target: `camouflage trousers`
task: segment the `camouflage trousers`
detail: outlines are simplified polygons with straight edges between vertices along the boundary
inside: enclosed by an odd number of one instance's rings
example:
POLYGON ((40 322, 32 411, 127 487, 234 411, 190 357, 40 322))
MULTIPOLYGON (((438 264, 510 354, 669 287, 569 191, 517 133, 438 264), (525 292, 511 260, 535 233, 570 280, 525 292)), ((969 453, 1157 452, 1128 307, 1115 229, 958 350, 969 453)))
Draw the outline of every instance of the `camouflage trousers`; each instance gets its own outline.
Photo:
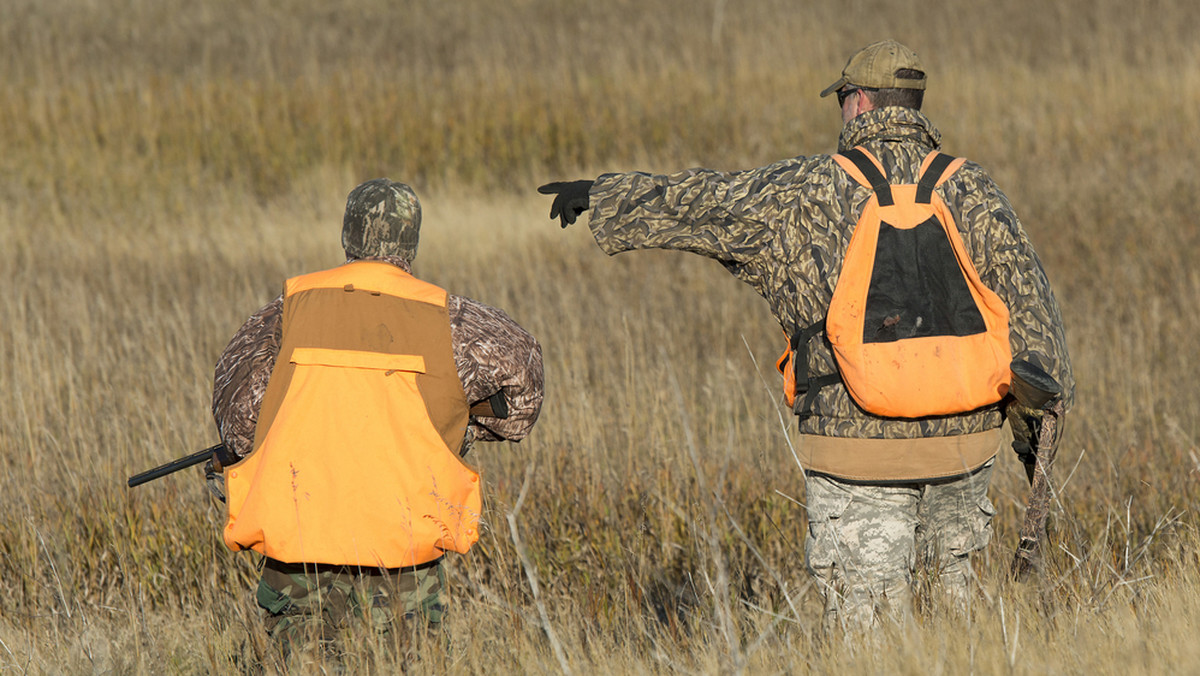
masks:
POLYGON ((341 635, 355 625, 367 627, 378 637, 390 636, 399 620, 422 623, 408 629, 439 629, 445 610, 441 593, 446 584, 442 559, 411 568, 377 569, 309 564, 291 564, 265 558, 256 596, 257 603, 264 610, 264 625, 270 636, 284 648, 316 639, 327 649, 336 644, 341 635))
POLYGON ((945 593, 952 606, 966 609, 972 575, 968 555, 985 547, 991 538, 994 509, 986 494, 994 466, 995 457, 970 474, 940 481, 891 484, 865 484, 845 482, 816 473, 806 475, 806 503, 809 527, 805 560, 825 600, 824 625, 826 630, 871 628, 882 613, 904 618, 912 612, 914 577, 918 569, 945 593))

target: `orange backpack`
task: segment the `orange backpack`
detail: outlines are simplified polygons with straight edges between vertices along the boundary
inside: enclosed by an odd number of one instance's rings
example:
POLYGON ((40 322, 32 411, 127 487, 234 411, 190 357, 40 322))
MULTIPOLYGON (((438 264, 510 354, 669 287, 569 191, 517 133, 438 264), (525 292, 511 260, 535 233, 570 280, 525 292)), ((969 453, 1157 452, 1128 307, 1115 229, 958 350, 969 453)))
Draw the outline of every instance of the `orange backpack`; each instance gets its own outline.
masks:
POLYGON ((922 163, 918 184, 890 185, 879 162, 861 146, 833 158, 858 183, 873 190, 855 226, 825 320, 797 331, 776 366, 784 376, 788 404, 794 407, 797 395, 805 395, 797 414, 812 415, 811 406, 820 387, 842 381, 856 404, 877 416, 910 418, 966 412, 998 401, 1009 391, 1011 354, 1008 333, 1009 312, 1000 298, 983 284, 968 255, 950 211, 934 190, 965 162, 933 150, 922 163), (828 336, 840 373, 809 378, 807 343, 823 331, 828 336))

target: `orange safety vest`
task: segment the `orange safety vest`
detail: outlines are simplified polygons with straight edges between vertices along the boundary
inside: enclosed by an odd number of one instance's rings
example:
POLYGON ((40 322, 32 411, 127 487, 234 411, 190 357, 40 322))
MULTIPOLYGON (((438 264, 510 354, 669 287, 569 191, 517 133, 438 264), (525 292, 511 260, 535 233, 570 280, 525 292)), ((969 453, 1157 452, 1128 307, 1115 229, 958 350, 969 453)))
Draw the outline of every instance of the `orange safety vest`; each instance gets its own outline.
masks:
POLYGON ((788 404, 794 406, 798 394, 806 394, 799 415, 809 415, 818 388, 842 381, 856 404, 878 416, 910 418, 965 412, 1000 401, 1010 385, 1009 312, 1001 299, 982 282, 966 250, 948 207, 934 190, 965 162, 933 150, 924 160, 917 184, 890 184, 878 160, 861 147, 832 157, 855 181, 873 191, 856 223, 825 320, 796 332, 776 366, 784 375, 788 404), (839 372, 809 379, 807 342, 823 331, 827 335, 839 372))
POLYGON ((468 404, 454 362, 445 292, 385 262, 360 261, 286 281, 281 346, 259 414, 252 452, 225 471, 228 514, 223 540, 233 550, 250 549, 280 561, 392 568, 422 564, 442 556, 445 551, 467 552, 477 539, 481 506, 479 476, 458 459, 468 420, 468 404))

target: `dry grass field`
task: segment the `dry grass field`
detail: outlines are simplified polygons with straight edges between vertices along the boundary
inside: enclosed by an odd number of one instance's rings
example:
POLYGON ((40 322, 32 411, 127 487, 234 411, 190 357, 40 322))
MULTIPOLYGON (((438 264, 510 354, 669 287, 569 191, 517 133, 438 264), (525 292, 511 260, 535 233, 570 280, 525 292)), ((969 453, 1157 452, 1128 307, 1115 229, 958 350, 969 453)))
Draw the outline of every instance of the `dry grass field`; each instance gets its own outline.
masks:
MULTIPOLYGON (((548 395, 540 422, 529 440, 473 450, 486 479, 486 534, 470 555, 452 559, 449 641, 422 641, 414 673, 606 673, 1129 674, 1200 673, 1200 383, 1200 232, 1195 223, 1200 114, 1200 5, 1180 0, 1035 2, 703 0, 318 2, 314 0, 4 0, 0 5, 0 530, 0 672, 25 674, 236 673, 258 663, 275 673, 253 605, 254 558, 226 551, 217 532, 222 520, 196 468, 130 491, 127 476, 217 441, 208 408, 214 360, 245 317, 277 294, 284 277, 341 262, 338 235, 346 192, 375 175, 411 182, 426 205, 419 276, 505 310, 543 341, 548 395), (659 251, 604 257, 581 226, 560 230, 536 184, 618 170, 735 169, 834 149, 840 121, 833 103, 817 97, 857 47, 889 35, 917 49, 933 78, 925 110, 943 131, 946 151, 980 161, 1007 191, 1040 252, 1063 307, 1079 390, 1061 453, 1045 571, 1035 584, 1005 578, 1028 489, 1014 456, 1002 455, 991 495, 999 510, 992 546, 977 562, 983 589, 966 622, 928 605, 910 625, 889 627, 870 645, 822 641, 817 599, 803 568, 803 480, 788 448, 793 429, 772 366, 783 339, 762 301, 712 262, 659 251)), ((356 633, 348 673, 395 673, 396 652, 356 633)), ((300 654, 291 673, 323 673, 334 665, 300 654)))

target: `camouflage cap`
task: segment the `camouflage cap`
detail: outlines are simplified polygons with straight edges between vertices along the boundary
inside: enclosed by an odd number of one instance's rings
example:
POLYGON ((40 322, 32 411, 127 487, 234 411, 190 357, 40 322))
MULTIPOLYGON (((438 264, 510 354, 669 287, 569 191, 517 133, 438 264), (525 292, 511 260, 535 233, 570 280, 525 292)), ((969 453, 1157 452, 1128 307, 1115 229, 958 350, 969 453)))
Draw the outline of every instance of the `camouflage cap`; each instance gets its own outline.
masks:
POLYGON ((926 79, 924 75, 917 79, 896 77, 896 71, 903 69, 910 69, 924 72, 924 68, 915 52, 894 40, 887 40, 873 43, 860 50, 850 58, 842 72, 841 78, 821 92, 820 96, 825 97, 847 85, 876 89, 894 88, 924 90, 926 86, 926 79))
POLYGON ((421 219, 421 208, 416 195, 408 185, 383 178, 378 178, 363 183, 352 190, 348 196, 342 231, 342 243, 347 255, 358 258, 392 255, 411 261, 415 258, 418 242, 421 219))

